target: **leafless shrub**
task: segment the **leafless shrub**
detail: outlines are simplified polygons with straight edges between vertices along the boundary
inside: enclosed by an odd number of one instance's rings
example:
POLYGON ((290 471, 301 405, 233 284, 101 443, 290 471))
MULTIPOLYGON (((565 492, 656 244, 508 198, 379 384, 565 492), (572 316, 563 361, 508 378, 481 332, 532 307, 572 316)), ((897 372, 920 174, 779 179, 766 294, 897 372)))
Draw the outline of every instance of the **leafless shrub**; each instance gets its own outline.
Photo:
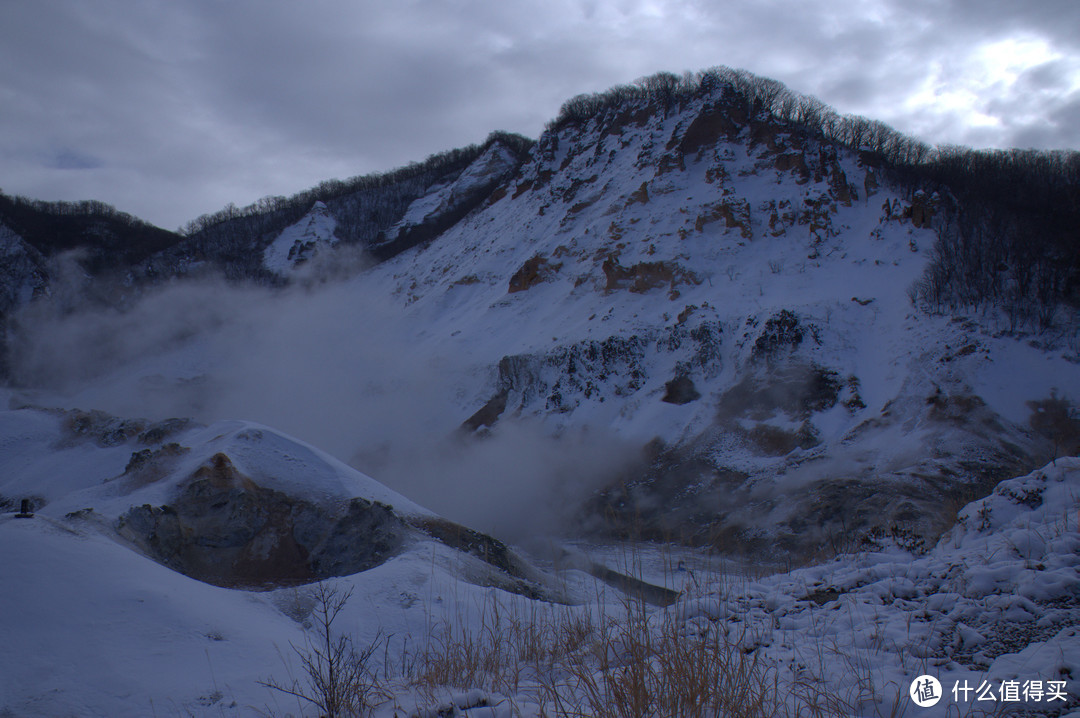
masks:
POLYGON ((365 647, 358 649, 348 635, 335 635, 333 624, 353 593, 319 582, 311 593, 315 603, 311 615, 314 636, 309 636, 305 646, 292 648, 299 659, 306 675, 305 680, 293 679, 285 685, 272 678, 259 684, 315 705, 327 718, 369 715, 374 707, 388 698, 376 672, 369 667, 369 661, 383 643, 380 635, 365 647))

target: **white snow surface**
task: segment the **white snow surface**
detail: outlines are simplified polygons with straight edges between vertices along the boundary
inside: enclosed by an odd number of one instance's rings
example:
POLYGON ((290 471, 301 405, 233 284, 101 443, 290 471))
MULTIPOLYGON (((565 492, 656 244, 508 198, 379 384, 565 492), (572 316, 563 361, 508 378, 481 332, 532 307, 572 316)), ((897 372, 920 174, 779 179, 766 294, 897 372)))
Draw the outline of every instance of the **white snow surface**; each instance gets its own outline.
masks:
MULTIPOLYGON (((650 623, 678 620, 688 636, 719 631, 775 671, 781 692, 810 684, 849 707, 850 715, 942 716, 1001 706, 1024 715, 1064 715, 1080 706, 1080 607, 1076 604, 1080 585, 1080 459, 1069 458, 999 485, 992 494, 963 508, 956 526, 923 556, 885 545, 878 552, 843 555, 817 566, 755 578, 687 550, 658 562, 647 545, 624 549, 622 565, 609 554, 608 563, 685 591, 682 599, 670 608, 646 608, 650 623), (1063 692, 1067 700, 978 703, 952 699, 953 685, 986 686, 999 698, 1006 684, 1037 681, 1063 692), (933 709, 916 708, 906 696, 912 680, 925 673, 937 677, 945 688, 945 700, 933 709), (687 559, 674 571, 675 558, 687 559)), ((0 653, 0 713, 17 716, 264 715, 316 715, 259 684, 300 670, 291 646, 305 646, 305 588, 256 593, 208 586, 164 568, 123 546, 88 518, 54 518, 47 510, 28 520, 0 514, 0 569, 7 587, 0 595, 6 649, 0 653)), ((448 626, 459 633, 491 627, 493 611, 540 621, 546 616, 626 611, 621 596, 573 570, 565 573, 568 586, 576 585, 581 605, 558 607, 460 582, 469 560, 435 544, 423 543, 373 569, 329 584, 355 592, 336 626, 363 646, 379 636, 392 636, 381 659, 393 666, 425 646, 435 647, 448 626)), ((440 706, 475 706, 456 715, 540 716, 542 694, 527 676, 515 694, 498 693, 483 685, 448 686, 440 697, 388 678, 388 694, 374 715, 436 715, 440 706)), ((584 700, 570 683, 563 686, 565 706, 584 700)))
POLYGON ((956 525, 926 555, 918 556, 887 545, 881 552, 843 555, 827 563, 740 584, 733 582, 706 597, 681 604, 677 611, 689 624, 726 626, 726 631, 746 629, 767 657, 825 682, 836 695, 848 695, 861 715, 888 715, 895 703, 902 706, 912 679, 925 673, 938 677, 950 697, 953 684, 990 685, 998 701, 944 701, 933 709, 909 706, 912 715, 965 715, 969 710, 1026 709, 1039 713, 1080 706, 1080 458, 1065 458, 1025 476, 999 483, 992 494, 961 509, 956 525), (1004 703, 1000 699, 1003 681, 1064 681, 1069 701, 1004 703))

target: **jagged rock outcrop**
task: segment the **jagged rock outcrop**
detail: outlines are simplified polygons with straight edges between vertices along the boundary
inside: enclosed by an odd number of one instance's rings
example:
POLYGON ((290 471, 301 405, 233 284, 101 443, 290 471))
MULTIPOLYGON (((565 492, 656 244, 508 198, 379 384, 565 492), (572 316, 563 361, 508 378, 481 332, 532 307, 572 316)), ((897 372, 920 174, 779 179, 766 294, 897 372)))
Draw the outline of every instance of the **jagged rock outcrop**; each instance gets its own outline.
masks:
MULTIPOLYGON (((316 500, 260 485, 251 477, 239 471, 228 455, 219 451, 179 483, 168 504, 134 506, 116 519, 115 528, 119 535, 162 564, 191 577, 220 586, 264 589, 305 583, 367 571, 407 549, 420 538, 433 539, 455 551, 471 555, 490 567, 489 579, 505 589, 545 599, 554 594, 533 580, 540 576, 503 542, 434 515, 401 514, 391 505, 361 497, 316 500)), ((122 478, 127 493, 164 478, 189 448, 172 443, 134 453, 122 478)))
POLYGON ((541 255, 536 255, 524 263, 521 268, 510 277, 508 289, 508 293, 513 293, 525 291, 538 284, 548 280, 558 272, 562 265, 558 263, 552 263, 548 258, 541 255))
POLYGON ((388 506, 356 497, 331 508, 260 486, 237 470, 227 455, 219 453, 192 474, 169 505, 156 506, 145 505, 132 508, 117 521, 117 531, 158 561, 182 573, 207 582, 232 587, 272 587, 355 573, 374 567, 394 555, 402 546, 408 533, 404 521, 388 506))

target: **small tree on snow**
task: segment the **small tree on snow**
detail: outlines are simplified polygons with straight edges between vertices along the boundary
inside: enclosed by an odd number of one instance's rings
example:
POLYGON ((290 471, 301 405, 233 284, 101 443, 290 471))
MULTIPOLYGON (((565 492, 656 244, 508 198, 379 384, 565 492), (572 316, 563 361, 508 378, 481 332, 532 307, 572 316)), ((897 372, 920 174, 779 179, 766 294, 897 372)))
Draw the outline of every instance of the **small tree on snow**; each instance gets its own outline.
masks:
POLYGON ((313 704, 328 718, 342 718, 369 714, 373 701, 379 697, 377 677, 367 665, 381 642, 378 637, 362 650, 357 651, 349 635, 334 635, 333 624, 352 595, 352 589, 345 591, 320 582, 314 587, 313 635, 309 635, 304 647, 291 646, 303 665, 306 680, 295 679, 284 685, 273 679, 259 682, 264 686, 298 698, 313 704))

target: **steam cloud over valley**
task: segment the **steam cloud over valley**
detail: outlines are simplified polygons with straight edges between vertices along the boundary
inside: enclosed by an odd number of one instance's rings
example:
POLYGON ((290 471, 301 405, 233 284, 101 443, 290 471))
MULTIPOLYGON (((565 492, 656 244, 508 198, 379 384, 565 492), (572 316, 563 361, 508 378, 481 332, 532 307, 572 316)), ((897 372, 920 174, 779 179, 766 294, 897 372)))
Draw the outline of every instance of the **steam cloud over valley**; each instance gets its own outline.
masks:
POLYGON ((558 534, 589 494, 640 460, 638 447, 612 436, 604 427, 582 427, 555 434, 536 420, 502 424, 480 437, 465 437, 459 432, 464 419, 462 393, 487 388, 489 369, 418 335, 408 316, 361 278, 339 283, 312 269, 309 280, 286 288, 240 287, 210 278, 148 290, 121 309, 88 306, 64 310, 77 288, 61 289, 57 301, 32 304, 14 316, 9 363, 18 402, 101 410, 119 416, 159 420, 187 416, 203 423, 241 417, 277 428, 325 450, 442 515, 513 541, 558 534))

